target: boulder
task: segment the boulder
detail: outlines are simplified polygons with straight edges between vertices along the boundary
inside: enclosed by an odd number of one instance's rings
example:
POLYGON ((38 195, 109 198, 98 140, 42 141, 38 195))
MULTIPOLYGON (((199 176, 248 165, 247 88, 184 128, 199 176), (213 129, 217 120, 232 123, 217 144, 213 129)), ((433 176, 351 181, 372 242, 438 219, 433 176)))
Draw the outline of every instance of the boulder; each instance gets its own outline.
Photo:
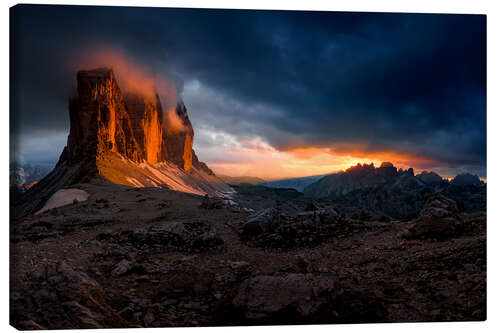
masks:
MULTIPOLYGON (((215 229, 211 228, 208 224, 200 222, 192 223, 170 222, 164 222, 146 229, 142 228, 123 231, 116 235, 106 236, 109 241, 113 242, 117 242, 121 245, 127 244, 137 248, 156 252, 171 251, 202 252, 201 251, 218 248, 225 243, 215 229)), ((100 239, 103 237, 98 235, 100 239)))
POLYGON ((175 235, 182 238, 185 233, 186 233, 186 229, 183 223, 177 222, 173 223, 165 223, 155 227, 151 228, 151 232, 163 234, 161 233, 167 233, 175 235))
POLYGON ((128 260, 124 259, 119 262, 119 263, 115 265, 111 273, 111 274, 113 277, 117 277, 122 275, 126 273, 132 269, 132 265, 131 264, 128 260))
POLYGON ((210 210, 215 209, 220 209, 225 207, 226 205, 225 201, 223 199, 215 197, 210 197, 207 195, 205 195, 202 200, 202 202, 200 206, 201 208, 210 210))
POLYGON ((454 201, 440 194, 433 194, 428 200, 419 214, 418 218, 414 220, 413 224, 404 235, 405 238, 410 239, 420 239, 431 238, 440 240, 452 237, 456 235, 458 226, 460 222, 457 205, 454 201))
POLYGON ((438 193, 433 195, 428 198, 423 208, 420 212, 418 218, 423 219, 429 218, 436 219, 450 217, 456 218, 458 215, 458 208, 456 202, 438 193))
POLYGON ((279 226, 280 215, 278 210, 274 208, 267 208, 255 214, 250 216, 247 221, 243 226, 243 235, 248 236, 254 236, 262 233, 271 232, 279 226))
POLYGON ((334 286, 333 281, 329 279, 320 279, 312 276, 301 274, 290 274, 283 276, 258 276, 245 280, 239 287, 237 294, 232 303, 233 307, 240 310, 247 319, 264 319, 286 313, 292 315, 300 317, 307 317, 313 314, 329 301, 329 293, 333 290, 334 286))
POLYGON ((231 270, 240 273, 246 273, 250 272, 251 268, 251 266, 248 262, 244 261, 229 261, 226 263, 230 266, 231 270))
POLYGON ((191 252, 198 252, 202 250, 214 249, 222 245, 224 242, 218 233, 213 229, 205 232, 196 238, 192 243, 191 248, 190 247, 191 252))
POLYGON ((263 210, 256 214, 249 217, 248 220, 238 226, 238 230, 242 238, 248 245, 269 248, 284 248, 307 245, 319 242, 333 236, 345 236, 349 229, 354 232, 357 232, 365 227, 352 227, 345 224, 345 216, 340 214, 334 207, 330 206, 313 211, 309 211, 287 214, 281 213, 281 210, 270 208, 263 210))
POLYGON ((34 281, 32 298, 25 306, 24 312, 34 314, 34 317, 19 325, 22 329, 41 329, 45 327, 52 329, 73 329, 113 327, 123 327, 128 325, 109 304, 106 293, 101 285, 85 273, 74 269, 71 265, 63 261, 58 264, 55 274, 48 276, 47 280, 34 281))
POLYGON ((292 273, 279 276, 262 275, 249 278, 241 283, 231 305, 237 316, 242 316, 245 323, 264 324, 286 324, 335 323, 383 322, 387 320, 387 312, 382 304, 375 295, 370 292, 360 292, 343 287, 334 281, 334 276, 292 273))

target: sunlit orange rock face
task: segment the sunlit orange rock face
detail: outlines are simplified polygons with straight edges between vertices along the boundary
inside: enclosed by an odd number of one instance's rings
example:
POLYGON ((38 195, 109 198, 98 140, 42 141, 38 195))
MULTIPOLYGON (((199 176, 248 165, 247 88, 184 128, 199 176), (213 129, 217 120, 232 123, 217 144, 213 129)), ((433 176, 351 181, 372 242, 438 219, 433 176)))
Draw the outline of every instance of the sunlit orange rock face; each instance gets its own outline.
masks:
POLYGON ((144 152, 144 159, 150 163, 157 163, 166 158, 166 154, 163 148, 162 132, 163 134, 162 123, 162 110, 158 95, 156 95, 154 100, 132 93, 125 94, 125 104, 131 120, 132 129, 134 133, 134 136, 139 145, 140 149, 144 152))
MULTIPOLYGON (((200 162, 192 149, 194 133, 184 103, 177 103, 177 107, 168 111, 163 110, 158 95, 149 87, 142 85, 140 89, 136 89, 139 81, 128 90, 131 84, 123 84, 125 90, 121 90, 120 83, 111 69, 101 68, 93 70, 77 72, 77 95, 69 100, 70 130, 67 144, 63 151, 55 168, 44 178, 29 190, 12 212, 13 216, 23 216, 40 210, 48 199, 60 189, 78 184, 92 182, 107 182, 136 187, 159 187, 199 195, 222 196, 233 191, 230 187, 216 177, 206 164, 200 162)), ((163 101, 170 106, 178 101, 163 101)))
POLYGON ((191 169, 193 162, 193 153, 192 149, 194 137, 194 132, 190 121, 188 117, 186 108, 183 103, 179 103, 174 110, 169 111, 173 113, 173 115, 166 117, 166 133, 164 138, 168 159, 172 161, 187 171, 191 169))
MULTIPOLYGON (((152 94, 144 95, 138 92, 122 92, 111 69, 103 68, 87 71, 81 71, 77 73, 78 89, 78 96, 70 100, 70 113, 71 129, 65 154, 65 158, 70 164, 78 162, 89 156, 101 158, 110 152, 115 152, 135 162, 145 161, 154 164, 164 161, 170 161, 187 171, 191 170, 193 163, 193 145, 194 133, 183 102, 178 103, 171 116, 165 116, 158 94, 152 94)), ((199 167, 199 161, 195 159, 195 166, 199 167)))
POLYGON ((70 119, 71 125, 67 148, 67 160, 71 163, 77 162, 88 156, 102 156, 108 152, 117 152, 135 161, 139 161, 144 157, 132 132, 131 122, 123 101, 122 95, 111 70, 107 69, 98 69, 91 71, 82 71, 77 74, 78 88, 78 96, 70 100, 70 119))

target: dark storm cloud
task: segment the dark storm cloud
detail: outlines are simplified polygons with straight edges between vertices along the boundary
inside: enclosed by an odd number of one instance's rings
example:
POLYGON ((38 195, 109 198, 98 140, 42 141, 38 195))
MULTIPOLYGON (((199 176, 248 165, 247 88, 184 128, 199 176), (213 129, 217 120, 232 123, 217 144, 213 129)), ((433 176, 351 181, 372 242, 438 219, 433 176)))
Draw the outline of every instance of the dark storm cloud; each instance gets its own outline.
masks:
POLYGON ((476 15, 440 15, 214 10, 49 6, 25 6, 12 9, 12 37, 14 49, 12 56, 13 92, 15 104, 12 132, 36 139, 36 130, 68 132, 66 101, 74 86, 74 68, 66 66, 77 54, 102 44, 117 46, 154 70, 172 77, 192 89, 184 95, 193 123, 239 136, 259 135, 281 150, 296 146, 325 146, 340 150, 349 150, 351 144, 369 151, 398 151, 436 160, 448 167, 467 168, 486 176, 486 17, 476 15))

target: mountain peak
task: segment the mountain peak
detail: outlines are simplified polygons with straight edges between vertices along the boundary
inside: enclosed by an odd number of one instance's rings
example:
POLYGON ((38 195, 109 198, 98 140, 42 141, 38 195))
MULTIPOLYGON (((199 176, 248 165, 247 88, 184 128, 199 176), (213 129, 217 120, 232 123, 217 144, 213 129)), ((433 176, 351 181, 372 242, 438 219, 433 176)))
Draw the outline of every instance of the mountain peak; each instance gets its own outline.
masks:
POLYGON ((192 149, 194 133, 187 112, 186 108, 182 102, 178 103, 174 110, 163 110, 160 98, 156 92, 152 96, 146 95, 138 91, 121 91, 119 86, 111 69, 103 67, 91 70, 79 71, 77 75, 78 89, 78 95, 70 101, 70 115, 71 127, 67 148, 67 159, 70 164, 87 157, 91 158, 104 156, 110 153, 117 153, 135 162, 145 161, 149 163, 172 162, 188 172, 192 166, 192 149))
POLYGON ((413 168, 397 170, 391 162, 383 162, 378 169, 372 164, 359 164, 339 173, 328 175, 305 187, 303 191, 305 195, 312 197, 328 198, 351 205, 360 205, 367 209, 382 212, 394 218, 404 219, 415 215, 423 204, 430 193, 441 193, 460 202, 464 209, 471 211, 482 209, 485 204, 483 200, 485 189, 484 183, 476 176, 468 174, 457 175, 450 183, 436 173, 424 171, 415 176, 413 168), (468 186, 467 192, 462 192, 461 186, 468 186), (470 192, 478 195, 469 197, 470 192), (468 193, 465 200, 462 193, 468 193))
POLYGON ((113 75, 113 71, 112 68, 104 67, 94 69, 90 70, 81 70, 77 72, 77 77, 83 76, 84 77, 108 77, 113 75))
POLYGON ((104 67, 91 70, 77 71, 77 95, 69 100, 70 130, 67 143, 54 170, 30 191, 24 200, 28 207, 22 211, 36 209, 41 199, 65 186, 101 179, 123 185, 137 187, 166 187, 176 190, 202 195, 208 194, 215 195, 231 192, 230 188, 215 176, 205 163, 199 161, 193 150, 194 133, 185 105, 180 101, 173 110, 164 110, 158 94, 149 95, 136 91, 122 91, 111 68, 104 67))

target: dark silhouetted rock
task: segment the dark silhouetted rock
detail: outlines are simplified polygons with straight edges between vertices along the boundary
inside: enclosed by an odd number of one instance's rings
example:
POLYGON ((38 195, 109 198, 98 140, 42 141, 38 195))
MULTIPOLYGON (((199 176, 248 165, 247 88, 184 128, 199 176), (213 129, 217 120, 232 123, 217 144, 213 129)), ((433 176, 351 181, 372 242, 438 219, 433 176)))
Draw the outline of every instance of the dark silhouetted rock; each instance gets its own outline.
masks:
POLYGON ((247 319, 263 319, 270 318, 281 315, 285 312, 292 316, 303 317, 309 317, 319 310, 330 301, 330 293, 333 291, 334 285, 333 281, 328 279, 320 279, 300 274, 289 274, 284 276, 258 276, 247 280, 240 286, 237 294, 233 301, 233 306, 242 311, 247 319))
POLYGON ((127 324, 109 304, 109 300, 102 286, 83 272, 76 270, 65 262, 61 262, 54 273, 45 277, 49 280, 34 281, 32 299, 24 305, 24 311, 30 311, 34 317, 20 323, 18 328, 29 329, 40 329, 40 327, 48 327, 52 329, 74 329, 112 327, 122 327, 127 324), (32 311, 32 307, 46 310, 42 312, 32 311))
POLYGON ((415 221, 413 226, 405 233, 404 237, 410 239, 434 238, 439 240, 449 238, 456 235, 459 222, 458 210, 457 205, 453 200, 447 198, 440 194, 435 194, 428 199, 424 207, 415 221))
POLYGON ((309 196, 318 197, 341 197, 355 190, 372 187, 384 183, 397 176, 397 170, 389 162, 385 162, 382 167, 376 169, 372 162, 372 164, 357 165, 349 168, 346 171, 326 176, 314 183, 308 186, 304 189, 304 193, 309 196))
POLYGON ((335 283, 332 276, 315 276, 311 274, 304 274, 290 273, 282 276, 267 276, 263 275, 250 278, 244 281, 240 286, 235 297, 232 302, 233 309, 248 322, 260 324, 293 323, 327 322, 332 323, 367 322, 377 322, 386 321, 386 312, 381 303, 367 293, 363 295, 355 292, 344 291, 341 285, 335 283))
POLYGON ((477 175, 473 175, 468 173, 463 173, 465 174, 459 174, 454 177, 451 182, 452 185, 461 186, 472 185, 476 186, 480 186, 484 185, 484 182, 480 180, 480 179, 477 175))
POLYGON ((457 181, 448 182, 444 180, 437 174, 433 172, 423 172, 416 176, 412 168, 405 170, 397 170, 390 162, 384 162, 379 168, 375 168, 372 164, 358 165, 350 168, 345 171, 326 176, 318 181, 305 188, 304 192, 307 196, 330 199, 343 204, 374 212, 382 213, 393 219, 409 220, 416 217, 430 195, 434 193, 441 193, 456 201, 461 210, 468 212, 484 211, 486 207, 486 187, 480 183, 478 176, 457 175, 457 181))
MULTIPOLYGON (((204 223, 163 222, 147 229, 141 228, 130 230, 126 230, 116 234, 107 235, 103 238, 103 235, 98 235, 96 239, 105 239, 110 243, 122 244, 146 251, 153 252, 183 251, 196 253, 209 250, 219 250, 224 243, 222 239, 215 229, 204 223)), ((112 269, 117 269, 118 276, 131 269, 130 263, 124 261, 112 269)))
POLYGON ((246 236, 252 236, 271 231, 275 229, 279 224, 279 211, 274 208, 268 208, 250 216, 247 221, 243 226, 243 234, 246 236))
POLYGON ((111 273, 111 275, 115 277, 120 276, 126 273, 132 269, 132 265, 131 264, 128 260, 124 259, 118 263, 113 269, 111 273))
POLYGON ((420 179, 423 182, 428 185, 439 185, 442 181, 443 183, 443 178, 439 175, 436 173, 431 171, 431 172, 424 171, 419 174, 415 176, 420 179))
POLYGON ((212 197, 207 196, 209 195, 205 195, 202 200, 202 202, 200 206, 201 208, 210 210, 213 209, 221 209, 227 206, 224 200, 220 198, 212 197))

